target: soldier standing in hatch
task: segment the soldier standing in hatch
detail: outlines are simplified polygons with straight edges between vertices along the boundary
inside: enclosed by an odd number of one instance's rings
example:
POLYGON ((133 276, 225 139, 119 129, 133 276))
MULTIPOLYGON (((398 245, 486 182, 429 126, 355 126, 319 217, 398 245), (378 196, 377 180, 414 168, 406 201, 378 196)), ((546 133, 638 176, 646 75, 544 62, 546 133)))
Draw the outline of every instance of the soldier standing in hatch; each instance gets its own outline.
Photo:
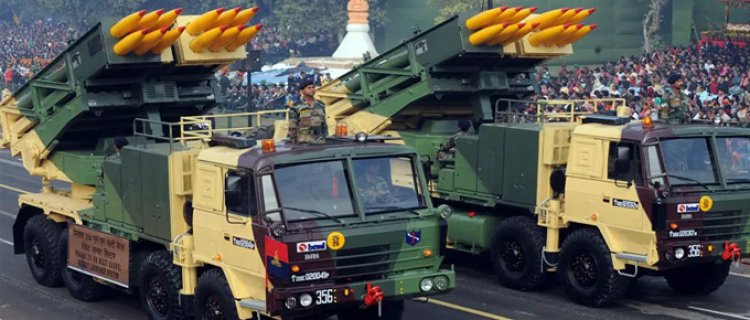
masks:
POLYGON ((471 126, 470 120, 461 119, 458 123, 458 132, 452 135, 446 143, 442 144, 437 156, 438 159, 452 159, 454 154, 455 154, 456 138, 467 134, 471 126))
POLYGON ((666 102, 666 107, 660 110, 659 118, 664 120, 672 124, 687 123, 690 121, 689 104, 688 105, 689 99, 682 91, 683 79, 682 75, 677 74, 673 74, 668 77, 668 82, 671 86, 664 89, 664 95, 662 100, 666 102))
POLYGON ((302 81, 299 87, 300 97, 299 103, 291 107, 289 111, 289 131, 288 136, 293 143, 321 143, 325 142, 328 131, 325 119, 325 109, 324 104, 314 98, 315 92, 315 88, 312 81, 302 81))

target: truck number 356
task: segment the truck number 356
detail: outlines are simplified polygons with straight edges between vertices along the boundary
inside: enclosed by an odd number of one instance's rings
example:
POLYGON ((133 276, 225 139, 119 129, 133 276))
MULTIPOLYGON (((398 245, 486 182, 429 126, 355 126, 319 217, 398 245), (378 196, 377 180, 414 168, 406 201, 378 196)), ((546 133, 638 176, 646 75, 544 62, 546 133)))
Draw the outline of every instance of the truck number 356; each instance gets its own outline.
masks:
POLYGON ((322 290, 317 290, 316 293, 316 304, 318 305, 329 304, 333 303, 333 289, 326 289, 322 290))

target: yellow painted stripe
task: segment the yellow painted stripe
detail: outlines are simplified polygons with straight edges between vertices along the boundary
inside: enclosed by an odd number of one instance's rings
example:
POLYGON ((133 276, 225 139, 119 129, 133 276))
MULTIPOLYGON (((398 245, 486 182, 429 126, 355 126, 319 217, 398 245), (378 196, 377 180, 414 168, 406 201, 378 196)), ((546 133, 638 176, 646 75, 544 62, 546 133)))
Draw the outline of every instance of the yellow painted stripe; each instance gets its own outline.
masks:
POLYGON ((2 188, 13 191, 18 193, 25 194, 30 193, 32 192, 20 189, 10 186, 4 184, 0 184, 0 188, 2 188))
POLYGON ((415 300, 429 303, 467 313, 482 317, 489 319, 500 320, 511 320, 511 319, 479 310, 474 309, 467 307, 436 299, 416 298, 415 300))

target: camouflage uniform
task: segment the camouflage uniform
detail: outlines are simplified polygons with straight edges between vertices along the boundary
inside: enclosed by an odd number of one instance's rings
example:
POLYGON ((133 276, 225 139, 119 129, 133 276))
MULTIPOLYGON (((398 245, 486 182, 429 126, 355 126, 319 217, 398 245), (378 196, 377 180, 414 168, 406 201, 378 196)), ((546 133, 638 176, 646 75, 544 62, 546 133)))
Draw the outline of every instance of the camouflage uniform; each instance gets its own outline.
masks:
POLYGON ((365 175, 364 184, 359 186, 360 193, 366 204, 375 204, 375 203, 387 201, 391 193, 388 184, 384 178, 377 176, 365 175))
POLYGON ((673 124, 686 123, 690 121, 690 108, 688 104, 688 98, 681 92, 674 92, 673 88, 669 87, 664 89, 664 94, 662 100, 667 103, 668 106, 660 109, 659 118, 673 124))
POLYGON ((324 106, 321 102, 316 100, 313 107, 303 102, 290 108, 289 117, 289 131, 288 136, 292 142, 299 143, 323 143, 328 134, 328 131, 325 119, 325 110, 324 106))
POLYGON ((441 147, 438 154, 438 159, 452 159, 455 153, 456 139, 461 136, 468 134, 464 131, 459 131, 451 136, 441 147))

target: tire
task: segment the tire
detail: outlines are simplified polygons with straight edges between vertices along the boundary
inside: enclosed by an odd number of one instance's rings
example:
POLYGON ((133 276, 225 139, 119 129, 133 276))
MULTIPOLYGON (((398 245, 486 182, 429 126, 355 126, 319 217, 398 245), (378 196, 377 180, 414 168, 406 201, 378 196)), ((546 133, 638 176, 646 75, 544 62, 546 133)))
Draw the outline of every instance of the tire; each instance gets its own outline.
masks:
POLYGON ((493 269, 499 280, 504 286, 518 290, 528 291, 536 289, 545 283, 546 277, 542 270, 542 249, 545 243, 544 232, 530 218, 522 216, 516 216, 502 220, 498 225, 492 239, 490 254, 493 269))
POLYGON ((620 275, 613 268, 609 249, 597 231, 590 229, 582 229, 573 232, 565 240, 563 244, 560 258, 559 269, 565 285, 566 295, 575 302, 592 307, 601 307, 611 305, 622 298, 628 287, 631 279, 620 275))
POLYGON ((195 320, 234 320, 238 318, 235 301, 225 277, 220 269, 212 269, 203 273, 200 277, 196 288, 195 299, 195 320))
POLYGON ((26 253, 26 259, 33 277, 40 284, 49 287, 60 287, 63 283, 60 267, 64 262, 59 245, 60 235, 64 229, 64 225, 56 223, 48 219, 46 215, 37 215, 30 218, 24 228, 24 246, 26 253))
POLYGON ((63 282, 65 285, 71 296, 79 300, 89 302, 98 301, 104 298, 108 293, 109 288, 96 282, 93 277, 74 270, 67 267, 68 233, 66 229, 60 236, 60 249, 63 254, 63 262, 60 268, 63 282))
POLYGON ((148 316, 152 320, 185 319, 184 312, 180 303, 179 291, 182 286, 181 273, 181 269, 172 263, 172 257, 170 253, 166 251, 157 251, 148 255, 142 264, 140 269, 139 290, 142 305, 148 316))
POLYGON ((405 302, 402 300, 394 300, 390 301, 384 301, 382 304, 382 313, 379 318, 377 306, 373 306, 366 309, 350 308, 338 312, 337 315, 339 320, 376 320, 380 319, 383 320, 401 320, 403 315, 405 302))
POLYGON ((700 264, 692 265, 668 271, 665 276, 669 286, 674 290, 680 293, 687 294, 707 295, 715 291, 723 285, 729 273, 730 263, 726 262, 719 264, 710 262, 700 264))

